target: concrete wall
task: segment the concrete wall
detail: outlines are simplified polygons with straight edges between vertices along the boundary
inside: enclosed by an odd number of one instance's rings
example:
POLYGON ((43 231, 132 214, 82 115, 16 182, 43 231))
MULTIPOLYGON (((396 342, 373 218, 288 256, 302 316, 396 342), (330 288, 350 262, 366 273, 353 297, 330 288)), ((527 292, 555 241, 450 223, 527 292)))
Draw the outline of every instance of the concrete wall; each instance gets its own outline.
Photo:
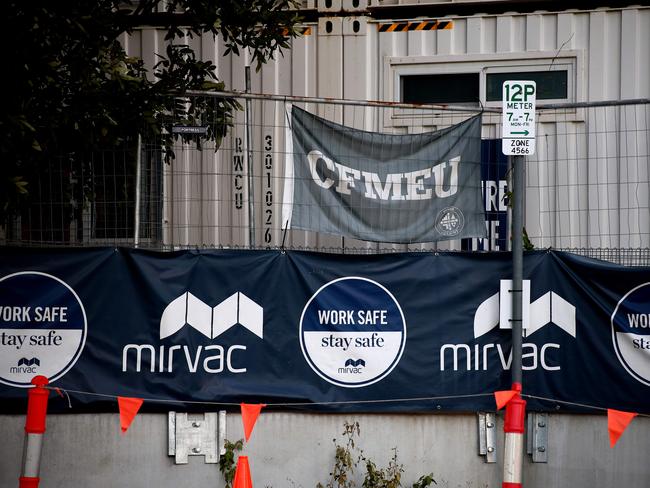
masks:
MULTIPOLYGON (((503 448, 502 417, 498 423, 498 463, 486 464, 478 454, 477 421, 475 415, 360 415, 285 413, 262 413, 245 452, 250 458, 254 487, 314 487, 318 481, 326 483, 334 460, 334 437, 340 438, 344 422, 358 420, 361 427, 360 445, 366 456, 381 465, 386 465, 394 447, 398 447, 399 461, 405 465, 404 486, 410 486, 420 475, 433 472, 439 488, 480 488, 501 486, 503 448)), ((49 415, 41 471, 41 488, 104 487, 156 488, 202 486, 224 487, 217 464, 203 464, 203 457, 191 457, 188 465, 176 465, 167 454, 167 417, 163 414, 140 414, 126 435, 121 436, 117 414, 49 415)), ((603 488, 607 487, 646 488, 650 485, 650 464, 646 461, 650 447, 650 418, 636 418, 613 450, 609 448, 606 415, 570 415, 558 414, 549 416, 548 464, 533 464, 526 455, 523 484, 528 488, 567 487, 603 488)), ((17 486, 21 459, 24 416, 0 416, 2 443, 0 447, 0 487, 17 486)), ((240 415, 227 414, 227 439, 243 438, 240 415)))

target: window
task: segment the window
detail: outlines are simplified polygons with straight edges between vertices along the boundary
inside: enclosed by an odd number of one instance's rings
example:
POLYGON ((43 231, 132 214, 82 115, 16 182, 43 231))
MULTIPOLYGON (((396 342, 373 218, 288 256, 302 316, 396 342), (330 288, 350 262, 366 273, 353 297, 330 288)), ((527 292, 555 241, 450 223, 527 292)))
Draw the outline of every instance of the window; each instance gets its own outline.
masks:
MULTIPOLYGON (((585 82, 583 64, 584 52, 577 50, 567 50, 559 53, 550 51, 536 52, 428 56, 386 57, 384 65, 384 99, 409 103, 442 103, 462 105, 473 107, 498 107, 501 103, 503 81, 509 79, 535 80, 537 87, 537 100, 551 103, 582 101, 585 82)), ((391 116, 398 119, 405 114, 404 110, 396 109, 391 116)))
POLYGON ((502 101, 502 86, 505 81, 510 80, 530 80, 536 82, 537 89, 536 100, 564 100, 568 99, 568 69, 563 69, 554 71, 533 71, 515 72, 487 73, 486 78, 486 99, 488 102, 493 101, 502 101))
POLYGON ((405 75, 401 77, 402 89, 402 102, 409 103, 442 103, 457 104, 468 103, 477 104, 479 99, 479 73, 460 73, 456 74, 405 75))

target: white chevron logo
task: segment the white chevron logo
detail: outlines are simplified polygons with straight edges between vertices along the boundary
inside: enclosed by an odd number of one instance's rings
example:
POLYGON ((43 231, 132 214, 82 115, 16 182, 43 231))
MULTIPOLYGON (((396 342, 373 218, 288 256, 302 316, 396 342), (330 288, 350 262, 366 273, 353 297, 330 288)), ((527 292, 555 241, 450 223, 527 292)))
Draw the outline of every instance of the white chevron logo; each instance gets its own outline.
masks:
MULTIPOLYGON (((575 338, 576 336, 575 307, 556 293, 549 291, 533 302, 528 307, 524 306, 522 310, 528 309, 529 313, 528 317, 523 317, 524 327, 524 335, 529 336, 533 334, 549 323, 554 324, 575 338)), ((487 333, 498 326, 500 321, 500 293, 498 292, 486 300, 477 308, 474 318, 474 337, 477 338, 487 333)), ((524 280, 524 288, 530 285, 530 280, 524 280)), ((501 328, 506 328, 502 323, 501 328)))
POLYGON ((210 306, 189 292, 185 292, 170 303, 163 312, 160 322, 160 340, 172 335, 187 325, 193 328, 210 339, 214 339, 236 325, 241 325, 259 337, 263 339, 263 308, 241 292, 237 292, 214 307, 210 306))

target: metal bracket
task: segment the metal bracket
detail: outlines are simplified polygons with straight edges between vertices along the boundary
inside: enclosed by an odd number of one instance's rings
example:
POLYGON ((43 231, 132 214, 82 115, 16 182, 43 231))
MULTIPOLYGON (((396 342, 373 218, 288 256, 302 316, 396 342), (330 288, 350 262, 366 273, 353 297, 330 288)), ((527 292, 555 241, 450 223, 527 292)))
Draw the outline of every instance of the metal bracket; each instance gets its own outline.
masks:
POLYGON ((478 428, 479 450, 479 455, 485 456, 485 463, 496 463, 496 417, 494 413, 478 412, 478 428))
POLYGON ((527 453, 532 456, 533 463, 548 463, 548 414, 536 412, 529 412, 527 416, 527 453))
POLYGON ((205 456, 204 463, 217 463, 220 455, 225 453, 226 419, 226 411, 221 411, 217 413, 205 413, 202 418, 189 418, 187 413, 179 413, 171 411, 168 415, 168 456, 175 456, 175 464, 188 464, 188 456, 205 456))

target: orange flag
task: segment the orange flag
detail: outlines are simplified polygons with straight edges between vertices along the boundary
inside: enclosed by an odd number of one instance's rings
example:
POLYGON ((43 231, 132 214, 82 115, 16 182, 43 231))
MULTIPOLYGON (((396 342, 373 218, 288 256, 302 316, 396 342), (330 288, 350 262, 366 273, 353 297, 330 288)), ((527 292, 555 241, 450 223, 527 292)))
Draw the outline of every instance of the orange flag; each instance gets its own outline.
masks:
POLYGON ((244 430, 246 441, 248 441, 260 412, 262 408, 267 406, 264 404, 249 404, 241 403, 241 411, 244 430))
POLYGON ((239 456, 233 483, 233 488, 252 488, 252 484, 249 465, 247 456, 239 456))
POLYGON ((611 409, 607 409, 608 417, 608 429, 610 440, 610 446, 612 449, 634 417, 638 415, 637 413, 627 412, 611 409))
POLYGON ((120 423, 123 435, 128 429, 143 403, 143 400, 139 398, 121 397, 118 396, 118 402, 120 417, 120 423))
POLYGON ((505 390, 503 391, 495 391, 494 394, 497 406, 497 410, 499 410, 505 406, 519 393, 515 390, 505 390))

